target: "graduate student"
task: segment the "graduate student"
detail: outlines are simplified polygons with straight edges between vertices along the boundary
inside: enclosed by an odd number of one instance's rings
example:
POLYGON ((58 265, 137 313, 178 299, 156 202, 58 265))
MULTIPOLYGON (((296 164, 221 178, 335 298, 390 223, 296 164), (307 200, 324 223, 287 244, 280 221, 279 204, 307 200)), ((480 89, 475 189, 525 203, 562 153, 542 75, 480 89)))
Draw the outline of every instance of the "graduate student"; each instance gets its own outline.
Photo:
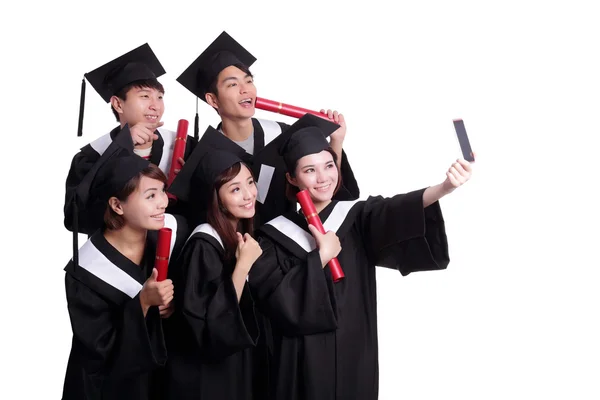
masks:
MULTIPOLYGON (((123 127, 127 123, 136 154, 156 165, 167 175, 171 166, 176 132, 162 128, 162 116, 164 112, 164 87, 157 79, 166 72, 147 43, 85 74, 85 77, 105 101, 111 104, 111 108, 119 125, 111 131, 83 147, 73 158, 66 182, 66 191, 64 212, 65 216, 64 222, 67 229, 73 230, 72 212, 70 208, 73 191, 92 166, 100 157, 123 127)), ((84 214, 79 215, 78 228, 81 233, 91 234, 101 226, 104 204, 96 204, 84 214)), ((186 143, 186 154, 178 161, 181 165, 193 149, 196 142, 193 137, 188 135, 186 143)), ((83 88, 79 127, 79 136, 82 132, 85 91, 83 88)), ((170 212, 181 213, 180 210, 170 208, 170 212)), ((83 84, 85 89, 85 78, 83 84)))
MULTIPOLYGON (((170 191, 182 201, 189 202, 206 211, 206 221, 195 228, 178 258, 170 269, 170 275, 179 292, 175 297, 175 313, 170 319, 166 330, 168 351, 166 399, 221 399, 225 400, 266 399, 259 391, 265 388, 254 366, 259 360, 254 355, 259 331, 258 322, 254 310, 254 304, 247 285, 247 275, 263 251, 252 236, 257 188, 251 171, 236 155, 203 146, 202 139, 171 186, 170 191)), ((265 377, 267 371, 259 371, 265 377)))
MULTIPOLYGON (((225 32, 222 32, 177 79, 186 88, 217 111, 221 119, 216 131, 209 131, 208 142, 212 147, 234 153, 252 167, 257 179, 258 189, 257 222, 265 222, 284 212, 295 209, 295 201, 285 198, 285 174, 283 162, 277 151, 279 145, 276 138, 290 126, 284 123, 254 118, 257 91, 249 68, 257 59, 225 32)), ((329 110, 328 116, 341 125, 331 136, 331 145, 336 151, 341 167, 344 185, 338 194, 339 199, 355 199, 359 197, 359 188, 342 147, 346 131, 345 121, 342 115, 329 110)))
POLYGON ((170 306, 174 293, 174 287, 171 280, 157 281, 157 270, 153 269, 156 251, 156 238, 150 234, 166 226, 172 229, 171 255, 177 252, 186 236, 185 223, 182 219, 165 213, 168 199, 165 192, 166 176, 159 168, 132 152, 129 129, 125 128, 91 169, 75 190, 74 201, 78 201, 78 208, 84 212, 87 204, 97 200, 104 204, 104 226, 96 232, 78 249, 77 234, 74 234, 74 256, 65 269, 65 281, 66 295, 73 336, 63 389, 63 400, 110 399, 155 399, 152 375, 167 361, 161 319, 173 311, 170 306))
POLYGON ((274 345, 271 377, 273 398, 290 400, 309 399, 340 399, 372 400, 378 397, 378 352, 375 266, 397 269, 403 275, 418 271, 445 269, 449 262, 447 240, 439 200, 470 179, 472 168, 468 162, 460 160, 452 164, 443 183, 390 198, 372 196, 363 201, 332 201, 339 182, 339 172, 335 162, 335 155, 326 139, 335 129, 331 124, 311 115, 305 115, 284 134, 287 140, 281 150, 286 167, 290 196, 303 189, 308 191, 327 233, 321 235, 313 226, 309 226, 301 212, 291 212, 277 217, 258 229, 257 234, 263 253, 250 272, 249 282, 259 310, 270 319, 274 345), (344 280, 334 283, 327 263, 334 257, 338 259, 345 275, 344 280))

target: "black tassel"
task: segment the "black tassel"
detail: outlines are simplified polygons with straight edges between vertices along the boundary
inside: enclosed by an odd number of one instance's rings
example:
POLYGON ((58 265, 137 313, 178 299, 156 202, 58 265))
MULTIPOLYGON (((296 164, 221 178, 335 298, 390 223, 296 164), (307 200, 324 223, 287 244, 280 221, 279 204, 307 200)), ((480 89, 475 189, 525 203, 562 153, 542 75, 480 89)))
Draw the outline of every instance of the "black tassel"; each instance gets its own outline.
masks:
POLYGON ((85 77, 82 79, 81 90, 80 105, 79 116, 78 131, 77 136, 80 137, 82 136, 82 129, 84 113, 85 97, 85 90, 86 88, 85 77))
POLYGON ((78 214, 77 197, 75 196, 73 200, 73 223, 72 227, 73 231, 73 260, 74 266, 76 269, 79 265, 78 256, 78 214))
POLYGON ((199 141, 199 124, 198 105, 198 98, 197 96, 196 103, 196 111, 194 127, 194 137, 196 141, 199 141))

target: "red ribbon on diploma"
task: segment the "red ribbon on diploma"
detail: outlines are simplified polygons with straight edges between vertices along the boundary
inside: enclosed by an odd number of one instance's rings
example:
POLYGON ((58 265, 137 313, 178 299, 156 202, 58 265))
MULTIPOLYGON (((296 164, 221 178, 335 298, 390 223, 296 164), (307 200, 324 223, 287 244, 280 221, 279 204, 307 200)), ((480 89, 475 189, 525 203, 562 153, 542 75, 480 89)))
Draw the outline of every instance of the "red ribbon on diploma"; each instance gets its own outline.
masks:
MULTIPOLYGON (((308 223, 315 226, 320 233, 324 234, 326 233, 317 212, 308 190, 299 191, 296 196, 301 206, 304 215, 308 223)), ((334 283, 342 280, 345 276, 337 257, 330 260, 328 263, 334 283)))
MULTIPOLYGON (((178 123, 177 134, 175 140, 174 149, 169 172, 168 176, 167 189, 171 184, 176 176, 175 169, 182 169, 178 159, 184 157, 189 123, 186 119, 180 119, 178 123)), ((169 193, 166 193, 170 199, 176 200, 175 196, 169 193)))
POLYGON ((324 119, 329 120, 327 114, 307 109, 286 104, 279 102, 257 97, 255 103, 255 107, 262 110, 278 113, 291 117, 300 118, 306 114, 311 114, 320 117, 324 119))
POLYGON ((155 268, 157 269, 158 274, 157 281, 162 281, 167 278, 168 266, 170 250, 172 231, 170 228, 161 228, 158 233, 158 240, 156 250, 155 268))

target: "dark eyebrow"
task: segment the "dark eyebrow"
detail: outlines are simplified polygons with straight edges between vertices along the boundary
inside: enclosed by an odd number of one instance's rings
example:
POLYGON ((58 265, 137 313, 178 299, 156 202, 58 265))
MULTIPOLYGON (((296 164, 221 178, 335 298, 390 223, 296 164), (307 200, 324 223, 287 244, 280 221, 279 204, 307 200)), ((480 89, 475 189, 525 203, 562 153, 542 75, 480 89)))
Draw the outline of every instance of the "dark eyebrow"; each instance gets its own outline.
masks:
POLYGON ((158 190, 158 188, 156 188, 152 187, 154 188, 149 188, 144 191, 144 193, 149 192, 147 191, 158 190))
POLYGON ((238 78, 236 77, 228 77, 224 79, 223 79, 222 83, 223 81, 223 83, 229 80, 234 80, 238 81, 238 78))
POLYGON ((238 185, 241 183, 237 181, 233 182, 232 182, 227 186, 230 187, 234 185, 238 185))

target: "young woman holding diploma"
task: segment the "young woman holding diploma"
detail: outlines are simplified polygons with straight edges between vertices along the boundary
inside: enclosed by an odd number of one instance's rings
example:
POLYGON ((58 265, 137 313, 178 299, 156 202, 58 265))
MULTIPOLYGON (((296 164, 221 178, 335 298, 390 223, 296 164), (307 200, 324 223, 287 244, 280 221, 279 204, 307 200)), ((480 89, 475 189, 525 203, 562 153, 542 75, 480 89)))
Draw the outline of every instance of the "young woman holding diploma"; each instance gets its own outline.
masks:
POLYGON ((378 351, 375 265, 396 269, 403 275, 418 271, 446 269, 449 261, 444 222, 438 200, 466 182, 471 176, 471 165, 463 159, 453 163, 443 183, 416 191, 387 198, 376 196, 363 201, 332 201, 339 179, 335 156, 325 138, 332 131, 324 127, 318 117, 306 115, 288 130, 281 152, 287 167, 287 178, 291 196, 299 190, 307 190, 327 233, 322 235, 314 226, 309 226, 301 213, 291 212, 271 220, 256 232, 264 253, 250 272, 249 282, 259 310, 270 320, 274 344, 272 366, 270 370, 271 394, 273 398, 295 400, 314 399, 375 400, 378 395, 378 351), (335 257, 339 259, 345 277, 334 284, 329 268, 324 267, 335 257))
POLYGON ((171 249, 175 248, 178 234, 185 226, 182 219, 164 213, 168 200, 165 192, 166 176, 159 168, 133 153, 129 130, 124 128, 77 187, 71 200, 74 204, 74 212, 85 212, 86 206, 95 201, 105 203, 104 226, 93 234, 79 250, 74 234, 74 258, 65 268, 66 295, 73 334, 73 340, 63 390, 63 399, 152 399, 155 392, 153 376, 165 362, 166 354, 161 319, 173 312, 169 306, 174 295, 174 287, 171 280, 158 281, 155 265, 156 248, 153 233, 166 226, 172 230, 171 249))
POLYGON ((203 142, 204 136, 168 190, 179 199, 207 213, 199 218, 203 222, 194 229, 179 257, 168 271, 180 293, 175 298, 175 312, 165 327, 168 350, 166 399, 220 399, 227 400, 264 399, 260 392, 265 386, 260 380, 261 376, 255 367, 256 362, 266 359, 254 357, 260 322, 254 310, 254 303, 247 285, 248 273, 263 251, 252 237, 257 190, 251 170, 234 154, 212 149, 203 142))

